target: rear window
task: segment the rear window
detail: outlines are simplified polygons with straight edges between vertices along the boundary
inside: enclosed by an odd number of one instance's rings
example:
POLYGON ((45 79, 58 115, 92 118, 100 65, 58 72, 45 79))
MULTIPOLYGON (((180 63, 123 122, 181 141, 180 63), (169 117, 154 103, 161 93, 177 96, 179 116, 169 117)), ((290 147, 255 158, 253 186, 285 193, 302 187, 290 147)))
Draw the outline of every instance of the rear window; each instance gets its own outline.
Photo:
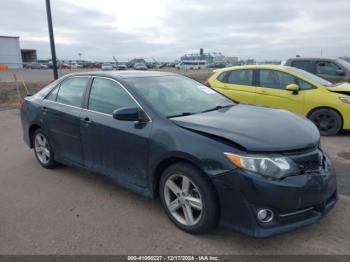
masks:
POLYGON ((313 72, 312 63, 311 61, 293 61, 291 65, 294 67, 310 72, 313 72))
POLYGON ((229 74, 226 82, 230 84, 243 85, 252 86, 253 84, 253 70, 248 69, 246 70, 234 70, 229 73, 231 74, 229 74))
POLYGON ((226 77, 228 72, 224 72, 220 74, 217 78, 217 80, 221 82, 225 82, 226 77))

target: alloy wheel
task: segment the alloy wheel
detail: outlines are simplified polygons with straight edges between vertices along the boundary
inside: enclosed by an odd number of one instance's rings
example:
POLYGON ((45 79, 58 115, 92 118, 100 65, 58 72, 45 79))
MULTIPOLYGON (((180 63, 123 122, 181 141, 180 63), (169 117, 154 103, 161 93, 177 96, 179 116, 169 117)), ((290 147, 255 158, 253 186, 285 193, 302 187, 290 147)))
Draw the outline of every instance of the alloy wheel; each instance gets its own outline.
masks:
POLYGON ((164 190, 164 197, 166 205, 171 215, 180 223, 186 226, 192 226, 197 224, 200 220, 202 216, 203 210, 203 205, 202 198, 198 189, 194 182, 186 176, 177 174, 174 174, 169 177, 165 183, 164 190))
POLYGON ((37 133, 34 140, 34 146, 36 154, 39 160, 42 164, 48 164, 50 160, 50 148, 47 140, 45 136, 41 133, 37 133))

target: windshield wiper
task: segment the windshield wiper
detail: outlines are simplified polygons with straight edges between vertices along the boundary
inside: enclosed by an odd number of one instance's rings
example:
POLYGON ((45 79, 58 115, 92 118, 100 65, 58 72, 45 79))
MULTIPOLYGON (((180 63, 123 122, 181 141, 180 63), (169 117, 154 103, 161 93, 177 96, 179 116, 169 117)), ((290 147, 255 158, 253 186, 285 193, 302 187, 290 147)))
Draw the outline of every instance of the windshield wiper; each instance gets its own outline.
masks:
POLYGON ((198 112, 182 112, 184 113, 168 116, 166 117, 168 118, 179 117, 183 116, 187 116, 197 114, 213 111, 225 108, 231 107, 236 104, 228 104, 226 105, 219 105, 213 108, 198 112))
POLYGON ((168 118, 179 117, 183 116, 187 116, 192 115, 197 113, 186 112, 182 112, 184 113, 169 116, 166 117, 168 118))
POLYGON ((202 111, 200 112, 203 113, 213 111, 214 111, 225 108, 231 107, 235 104, 228 104, 226 105, 219 105, 213 108, 202 111))

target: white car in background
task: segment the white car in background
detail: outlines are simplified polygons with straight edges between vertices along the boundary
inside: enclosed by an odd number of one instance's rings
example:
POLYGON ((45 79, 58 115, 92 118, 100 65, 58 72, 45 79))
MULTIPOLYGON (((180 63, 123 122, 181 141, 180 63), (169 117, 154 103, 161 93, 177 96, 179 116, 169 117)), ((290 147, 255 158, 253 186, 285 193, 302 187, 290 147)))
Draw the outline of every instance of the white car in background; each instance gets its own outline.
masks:
POLYGON ((101 70, 104 71, 112 71, 114 69, 112 64, 104 63, 101 65, 101 70))
POLYGON ((135 63, 133 67, 135 71, 136 70, 147 70, 148 69, 146 65, 143 63, 135 63))
POLYGON ((190 69, 200 69, 208 67, 206 66, 208 65, 206 60, 183 60, 178 64, 177 63, 176 68, 179 69, 185 70, 190 69))
POLYGON ((72 63, 71 62, 70 67, 76 69, 83 68, 83 65, 78 63, 72 63))
POLYGON ((117 66, 117 69, 120 70, 127 70, 127 65, 123 63, 119 63, 117 66))

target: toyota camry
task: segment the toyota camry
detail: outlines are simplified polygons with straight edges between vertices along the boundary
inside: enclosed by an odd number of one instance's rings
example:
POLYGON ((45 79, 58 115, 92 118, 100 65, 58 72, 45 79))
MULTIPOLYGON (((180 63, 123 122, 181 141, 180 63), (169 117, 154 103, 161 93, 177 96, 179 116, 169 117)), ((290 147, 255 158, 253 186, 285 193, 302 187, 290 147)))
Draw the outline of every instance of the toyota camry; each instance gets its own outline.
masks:
POLYGON ((336 177, 331 161, 321 147, 319 131, 312 122, 293 113, 282 110, 239 104, 212 89, 186 77, 171 73, 139 71, 107 72, 97 72, 69 74, 50 84, 34 95, 26 97, 21 104, 21 119, 25 141, 33 151, 40 165, 46 168, 55 168, 58 163, 85 169, 108 177, 113 181, 134 191, 153 198, 159 197, 169 219, 179 228, 190 233, 204 233, 218 225, 256 237, 266 237, 308 225, 320 219, 337 201, 336 177))

